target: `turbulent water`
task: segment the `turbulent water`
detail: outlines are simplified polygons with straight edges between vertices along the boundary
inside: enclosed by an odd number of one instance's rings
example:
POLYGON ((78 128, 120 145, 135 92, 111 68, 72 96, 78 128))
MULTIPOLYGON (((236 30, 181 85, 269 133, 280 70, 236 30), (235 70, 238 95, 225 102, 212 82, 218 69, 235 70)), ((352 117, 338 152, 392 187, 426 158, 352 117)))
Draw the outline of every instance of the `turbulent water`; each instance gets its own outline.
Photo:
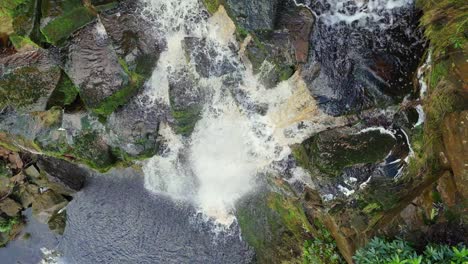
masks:
POLYGON ((168 2, 159 0, 145 0, 147 17, 154 20, 156 31, 167 43, 167 50, 162 54, 157 68, 153 74, 150 92, 157 101, 169 103, 169 80, 178 78, 177 73, 183 69, 187 70, 197 78, 199 86, 202 90, 204 103, 201 120, 196 124, 195 130, 190 137, 177 136, 168 125, 164 125, 160 132, 166 147, 162 154, 154 157, 145 166, 145 187, 152 191, 166 194, 173 198, 191 202, 205 215, 223 224, 229 225, 234 220, 232 213, 238 199, 256 188, 257 177, 261 174, 270 171, 272 163, 287 158, 290 153, 289 145, 301 142, 311 134, 329 127, 343 124, 343 120, 326 116, 317 109, 315 102, 300 78, 296 76, 272 89, 266 89, 252 73, 251 67, 242 55, 242 46, 238 48, 234 35, 235 26, 223 9, 209 19, 198 0, 181 0, 168 2), (215 55, 201 67, 208 67, 212 72, 207 76, 201 76, 197 70, 198 65, 192 61, 187 64, 186 52, 195 57, 197 51, 186 51, 182 44, 188 38, 202 39, 207 42, 204 52, 215 55))

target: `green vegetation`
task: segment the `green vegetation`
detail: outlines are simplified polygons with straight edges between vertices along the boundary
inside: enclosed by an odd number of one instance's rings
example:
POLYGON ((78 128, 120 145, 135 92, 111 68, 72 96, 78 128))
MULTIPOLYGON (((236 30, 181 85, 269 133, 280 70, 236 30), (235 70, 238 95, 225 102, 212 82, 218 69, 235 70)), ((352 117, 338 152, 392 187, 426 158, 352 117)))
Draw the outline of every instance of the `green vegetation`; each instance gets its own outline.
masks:
POLYGON ((12 229, 14 225, 19 223, 19 219, 18 217, 8 218, 4 218, 0 217, 0 233, 9 233, 12 229))
POLYGON ((421 20, 422 27, 425 27, 425 36, 431 41, 431 45, 435 56, 437 58, 441 55, 446 54, 451 49, 462 49, 466 48, 467 42, 466 28, 468 27, 468 8, 465 0, 444 0, 434 1, 418 0, 417 2, 419 7, 423 9, 424 15, 421 20))
POLYGON ((214 13, 217 11, 220 4, 220 1, 218 0, 203 0, 203 2, 209 13, 213 14, 214 13))
POLYGON ((12 44, 16 50, 27 49, 35 49, 40 48, 37 44, 32 41, 29 37, 26 37, 20 36, 16 34, 12 34, 11 36, 10 34, 10 40, 12 44))
POLYGON ((242 230, 242 237, 255 249, 258 263, 299 263, 303 253, 302 246, 305 240, 310 237, 310 232, 312 228, 309 223, 300 203, 297 199, 281 194, 271 192, 257 195, 253 197, 249 197, 239 205, 236 214, 240 226, 242 230))
POLYGON ((51 85, 50 80, 60 73, 60 69, 58 66, 53 67, 46 71, 42 70, 34 66, 28 66, 26 67, 18 68, 0 77, 0 107, 7 105, 9 105, 21 108, 30 106, 37 102, 41 97, 45 96, 49 92, 48 89, 51 85))
POLYGON ((443 170, 438 154, 444 150, 442 124, 447 114, 466 109, 466 99, 463 95, 463 85, 458 81, 464 77, 459 76, 459 57, 463 57, 463 51, 468 48, 466 42, 467 36, 465 32, 468 21, 468 14, 465 0, 456 0, 426 1, 419 0, 417 5, 425 11, 420 23, 425 27, 425 35, 430 42, 430 51, 432 55, 431 67, 426 78, 428 85, 428 94, 423 103, 426 119, 423 130, 415 131, 412 136, 412 140, 415 157, 410 161, 408 173, 410 177, 421 175, 432 177, 439 177, 443 170))
POLYGON ((338 250, 336 243, 328 230, 317 220, 314 225, 318 230, 316 238, 308 240, 304 243, 303 250, 303 264, 336 264, 345 263, 344 259, 343 259, 338 250))
POLYGON ((62 16, 56 18, 50 22, 43 28, 41 30, 47 41, 48 42, 55 45, 59 44, 61 40, 68 38, 72 33, 91 22, 95 19, 95 14, 89 9, 85 7, 76 8, 62 16))
POLYGON ((337 176, 344 168, 355 164, 372 163, 382 160, 391 150, 395 142, 390 135, 382 134, 378 131, 370 131, 366 133, 347 135, 329 132, 319 134, 307 140, 300 145, 296 145, 293 149, 293 155, 300 166, 304 168, 312 171, 314 166, 322 172, 331 176, 337 176))
POLYGON ((72 104, 76 99, 79 93, 78 89, 70 79, 66 73, 62 72, 60 80, 56 88, 51 95, 47 104, 47 108, 50 108, 54 106, 59 106, 63 107, 72 104))
POLYGON ((420 255, 408 242, 399 239, 388 241, 378 238, 373 238, 365 247, 357 251, 357 252, 353 258, 356 264, 420 264, 424 263, 437 264, 444 264, 448 263, 459 264, 463 264, 468 262, 468 250, 463 244, 455 247, 451 247, 447 245, 427 245, 425 249, 420 255))

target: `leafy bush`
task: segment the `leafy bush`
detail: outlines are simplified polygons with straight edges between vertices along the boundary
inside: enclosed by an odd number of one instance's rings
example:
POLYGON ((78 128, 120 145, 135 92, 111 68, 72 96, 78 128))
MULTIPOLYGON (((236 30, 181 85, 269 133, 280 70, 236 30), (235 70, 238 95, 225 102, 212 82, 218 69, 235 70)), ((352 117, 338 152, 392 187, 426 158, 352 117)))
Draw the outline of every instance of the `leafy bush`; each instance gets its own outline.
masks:
POLYGON ((16 218, 4 219, 6 218, 0 218, 0 233, 9 233, 15 224, 19 223, 18 219, 16 218))
POLYGON ((321 238, 316 238, 312 240, 308 240, 304 243, 303 252, 303 264, 336 264, 345 263, 338 250, 335 242, 328 230, 322 228, 320 229, 322 236, 321 238))
POLYGON ((389 242, 379 238, 374 238, 363 248, 357 251, 357 252, 353 258, 356 264, 437 264, 464 264, 468 262, 468 250, 463 244, 456 247, 450 247, 446 245, 428 245, 422 254, 418 254, 412 246, 408 242, 398 239, 389 242))

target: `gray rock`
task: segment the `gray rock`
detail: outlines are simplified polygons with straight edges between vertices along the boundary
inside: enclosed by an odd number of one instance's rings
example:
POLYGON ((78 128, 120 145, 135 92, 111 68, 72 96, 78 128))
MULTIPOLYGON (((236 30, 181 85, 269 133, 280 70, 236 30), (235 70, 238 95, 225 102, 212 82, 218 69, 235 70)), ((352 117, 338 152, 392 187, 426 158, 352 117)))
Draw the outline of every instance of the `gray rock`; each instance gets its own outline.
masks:
POLYGON ((146 78, 150 77, 158 61, 162 48, 165 44, 163 41, 159 40, 153 32, 153 26, 148 20, 137 14, 138 10, 135 4, 126 5, 122 4, 111 12, 106 12, 100 15, 101 20, 106 30, 108 35, 112 41, 114 48, 119 57, 123 58, 127 62, 129 69, 141 75, 146 78))
POLYGON ((99 108, 105 100, 123 89, 128 85, 130 81, 129 77, 122 66, 103 25, 99 22, 95 22, 80 30, 70 42, 68 49, 68 57, 65 65, 65 69, 69 77, 80 90, 80 97, 87 106, 92 109, 99 108))
POLYGON ((142 156, 140 155, 150 156, 156 152, 158 147, 157 138, 160 122, 165 119, 169 110, 167 106, 155 104, 149 96, 142 90, 125 105, 113 113, 108 119, 107 126, 111 133, 109 142, 113 147, 118 147, 127 153, 133 156, 142 156))
POLYGON ((231 15, 239 25, 243 28, 250 30, 273 30, 274 25, 279 1, 277 0, 226 0, 226 4, 231 15))
POLYGON ((88 172, 87 170, 64 160, 43 156, 41 156, 38 161, 38 165, 42 171, 44 171, 46 175, 49 182, 61 186, 64 190, 64 194, 70 193, 81 190, 84 185, 88 172))
POLYGON ((58 65, 52 60, 48 51, 40 49, 32 51, 24 52, 0 58, 0 88, 0 108, 9 105, 21 110, 25 112, 30 111, 42 111, 46 109, 48 99, 56 87, 59 81, 61 75, 61 71, 58 65))

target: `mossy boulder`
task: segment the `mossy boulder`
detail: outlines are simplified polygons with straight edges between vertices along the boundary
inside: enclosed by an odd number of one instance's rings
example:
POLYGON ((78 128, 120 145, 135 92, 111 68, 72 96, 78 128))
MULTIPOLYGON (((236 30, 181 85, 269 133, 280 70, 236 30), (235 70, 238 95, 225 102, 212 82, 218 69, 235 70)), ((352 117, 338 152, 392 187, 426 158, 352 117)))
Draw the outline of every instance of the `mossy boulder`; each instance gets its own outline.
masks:
POLYGON ((11 106, 26 111, 41 111, 46 109, 47 101, 59 82, 61 73, 60 67, 54 63, 54 61, 50 59, 49 54, 46 50, 39 49, 34 51, 18 53, 6 57, 0 58, 0 63, 2 66, 0 69, 0 107, 11 106))
POLYGON ((0 2, 0 35, 9 35, 15 33, 24 36, 28 36, 33 31, 36 13, 35 4, 35 0, 5 0, 0 2))
POLYGON ((370 131, 362 133, 347 133, 343 131, 335 130, 322 132, 305 141, 302 145, 297 147, 295 151, 296 158, 303 167, 308 168, 315 166, 322 172, 334 176, 340 174, 344 168, 357 164, 363 164, 381 162, 390 153, 396 142, 394 137, 387 134, 383 134, 379 131, 370 131))
POLYGON ((79 90, 80 96, 87 108, 100 115, 105 116, 109 115, 118 107, 126 103, 142 84, 142 80, 140 76, 130 71, 125 61, 119 58, 115 51, 103 25, 99 22, 95 22, 82 29, 70 42, 68 49, 68 55, 64 70, 79 90))
POLYGON ((41 8, 42 17, 41 20, 41 32, 45 37, 46 41, 52 44, 57 45, 67 38, 73 33, 95 20, 96 16, 95 11, 91 10, 89 7, 83 6, 82 1, 78 0, 43 0, 41 8))
POLYGON ((157 39, 156 34, 150 34, 154 30, 152 24, 141 16, 135 15, 138 11, 138 5, 135 3, 126 3, 119 6, 119 1, 95 1, 107 5, 114 5, 117 7, 111 11, 103 12, 100 16, 103 25, 109 37, 118 56, 125 61, 129 71, 146 79, 150 77, 157 63, 164 44, 161 39, 157 39))
POLYGON ((191 134, 197 122, 201 117, 201 112, 203 108, 203 96, 200 86, 199 88, 194 76, 186 70, 182 70, 182 71, 175 73, 169 81, 169 94, 171 106, 171 111, 172 115, 175 120, 175 131, 180 134, 187 136, 191 134))
POLYGON ((251 195, 243 199, 238 206, 236 214, 238 221, 242 231, 242 237, 255 249, 256 255, 256 261, 259 263, 301 263, 302 257, 302 246, 306 239, 310 238, 311 234, 311 227, 298 200, 285 194, 266 191, 255 195, 251 195))
POLYGON ((65 207, 69 203, 65 198, 51 190, 49 190, 39 195, 38 195, 32 204, 32 208, 33 216, 40 222, 46 224, 48 223, 52 216, 65 207))

